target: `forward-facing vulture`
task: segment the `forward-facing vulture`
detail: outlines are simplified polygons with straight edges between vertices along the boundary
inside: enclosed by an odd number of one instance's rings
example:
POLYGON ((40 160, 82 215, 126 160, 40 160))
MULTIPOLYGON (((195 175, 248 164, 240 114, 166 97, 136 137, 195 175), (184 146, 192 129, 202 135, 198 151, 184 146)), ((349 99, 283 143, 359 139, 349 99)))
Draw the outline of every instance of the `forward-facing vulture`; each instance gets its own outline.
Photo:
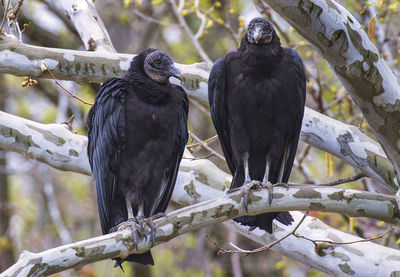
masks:
MULTIPOLYGON (((221 143, 224 154, 233 177, 231 190, 251 183, 254 179, 263 185, 274 184, 288 181, 291 171, 297 148, 304 110, 306 85, 304 68, 300 57, 295 50, 282 47, 279 38, 272 25, 268 20, 258 17, 251 21, 238 49, 227 54, 225 58, 218 59, 212 68, 209 79, 209 98, 212 119, 221 143)), ((276 219, 284 224, 289 225, 294 220, 287 211, 277 213, 265 213, 260 215, 238 217, 237 221, 252 228, 258 227, 272 234, 272 220, 276 219)), ((269 195, 271 202, 272 196, 270 188, 269 195)))
MULTIPOLYGON (((98 208, 103 235, 109 233, 112 228, 129 219, 127 225, 136 231, 141 232, 139 227, 148 224, 152 230, 151 238, 153 242, 155 229, 150 217, 166 210, 174 187, 179 166, 188 137, 187 128, 188 100, 182 88, 169 82, 169 77, 173 76, 182 80, 183 76, 175 67, 172 60, 164 52, 154 49, 146 49, 132 59, 129 70, 123 78, 112 78, 103 83, 88 116, 88 153, 90 165, 93 173, 97 192, 98 208)), ((132 254, 124 259, 116 258, 116 265, 120 265, 124 261, 137 262, 143 264, 154 264, 150 251, 142 254, 132 254)), ((133 236, 137 244, 137 235, 133 236)))

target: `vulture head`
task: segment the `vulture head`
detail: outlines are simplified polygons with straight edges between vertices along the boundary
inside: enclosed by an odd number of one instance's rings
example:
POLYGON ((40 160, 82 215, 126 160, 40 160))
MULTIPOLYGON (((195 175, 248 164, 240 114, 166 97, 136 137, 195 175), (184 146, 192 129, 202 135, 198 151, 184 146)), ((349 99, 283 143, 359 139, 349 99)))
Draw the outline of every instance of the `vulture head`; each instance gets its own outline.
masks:
POLYGON ((257 17, 253 19, 252 19, 248 25, 247 35, 247 39, 249 43, 254 44, 267 44, 271 42, 274 37, 274 34, 276 37, 272 23, 267 20, 267 19, 261 17, 257 17))
POLYGON ((148 77, 156 82, 161 83, 168 83, 170 77, 172 76, 184 82, 184 77, 180 71, 175 67, 173 62, 171 58, 164 52, 159 50, 155 50, 147 55, 144 61, 144 70, 148 77))

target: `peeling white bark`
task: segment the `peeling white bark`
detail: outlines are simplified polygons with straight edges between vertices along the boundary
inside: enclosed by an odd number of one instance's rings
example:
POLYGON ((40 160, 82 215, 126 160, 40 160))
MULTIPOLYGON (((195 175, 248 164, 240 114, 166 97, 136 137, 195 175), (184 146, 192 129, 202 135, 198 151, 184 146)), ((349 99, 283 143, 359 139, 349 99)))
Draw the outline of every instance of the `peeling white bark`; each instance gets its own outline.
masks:
MULTIPOLYGON (((41 124, 0 112, 0 147, 9 150, 18 152, 47 163, 57 168, 90 174, 90 170, 86 154, 86 137, 73 134, 60 124, 41 124), (75 154, 70 156, 70 152, 75 154)), ((299 193, 294 198, 297 189, 287 192, 276 187, 272 209, 278 205, 283 205, 278 209, 298 209, 302 208, 307 209, 318 209, 326 211, 331 208, 335 211, 357 216, 364 215, 381 218, 390 222, 397 221, 397 204, 393 203, 392 197, 381 195, 376 196, 378 201, 368 199, 364 201, 362 196, 369 195, 363 192, 339 190, 341 189, 325 190, 325 194, 319 194, 319 188, 315 191, 308 189, 303 189, 303 193, 299 193), (281 197, 281 191, 287 194, 290 199, 287 204, 281 197), (324 198, 329 198, 329 194, 332 201, 325 204, 324 198)), ((341 246, 331 247, 325 250, 326 255, 315 252, 313 244, 309 242, 289 237, 286 243, 290 243, 290 248, 285 245, 273 247, 273 250, 329 273, 340 274, 342 266, 346 264, 353 270, 357 269, 364 263, 365 272, 376 272, 382 268, 373 265, 376 264, 385 265, 385 271, 396 267, 389 264, 397 262, 389 258, 398 255, 396 251, 370 243, 362 244, 368 251, 359 256, 355 255, 359 246, 341 246), (336 256, 337 251, 344 254, 344 256, 336 256), (366 268, 365 263, 372 266, 366 268), (373 254, 379 252, 379 257, 373 254), (322 260, 320 255, 325 255, 322 260)), ((223 190, 230 186, 231 176, 218 169, 213 163, 207 160, 196 160, 192 161, 184 159, 181 164, 177 182, 172 200, 182 205, 188 205, 212 199, 225 194, 223 190), (209 184, 217 188, 211 188, 209 184)), ((351 240, 357 239, 352 236, 346 236, 341 232, 325 225, 314 218, 310 223, 306 223, 307 228, 301 229, 300 233, 315 239, 347 238, 351 240)), ((261 243, 267 243, 290 232, 293 227, 287 227, 278 223, 272 236, 258 229, 251 233, 241 226, 233 223, 226 223, 233 225, 235 229, 251 239, 261 243)), ((264 198, 267 196, 266 191, 254 193, 264 198)), ((298 221, 301 216, 299 212, 291 212, 298 221)), ((99 256, 105 259, 111 256, 99 256)), ((109 245, 106 249, 114 249, 109 245)))
POLYGON ((116 52, 113 46, 109 35, 99 15, 96 10, 92 1, 84 0, 58 0, 56 1, 48 0, 43 1, 53 10, 60 14, 65 14, 66 20, 70 20, 81 38, 83 43, 88 50, 102 52, 116 52))
MULTIPOLYGON (((19 76, 43 77, 50 78, 49 73, 41 71, 41 66, 45 60, 57 78, 64 80, 73 80, 79 82, 102 82, 109 78, 124 75, 133 55, 124 54, 91 52, 46 48, 27 45, 7 37, 0 37, 0 73, 7 73, 19 76)), ((305 112, 302 129, 301 139, 316 147, 333 154, 349 163, 354 167, 361 170, 382 184, 380 191, 393 192, 397 191, 398 185, 394 179, 394 169, 383 153, 381 147, 367 136, 358 131, 355 127, 327 117, 307 108, 305 112)), ((175 64, 186 76, 184 87, 188 94, 207 102, 207 82, 210 68, 203 63, 189 65, 175 64)), ((171 78, 171 82, 178 82, 178 80, 171 78)))
POLYGON ((380 142, 389 158, 393 163, 399 179, 400 169, 400 86, 397 79, 357 21, 346 9, 333 0, 264 0, 294 27, 304 38, 308 40, 328 63, 357 104, 380 142))
POLYGON ((383 193, 395 193, 399 186, 394 169, 380 145, 380 144, 366 135, 358 128, 352 125, 341 122, 330 117, 326 116, 306 107, 305 115, 304 115, 300 137, 301 140, 313 146, 330 153, 344 160, 353 166, 355 169, 365 173, 370 177, 378 181, 377 190, 383 193))
MULTIPOLYGON (((295 205, 301 210, 306 209, 319 210, 320 205, 309 206, 310 202, 304 199, 320 202, 327 206, 329 211, 338 212, 347 211, 350 216, 356 214, 353 209, 349 209, 348 206, 357 205, 365 210, 365 215, 378 215, 384 220, 388 219, 393 222, 398 222, 399 212, 395 197, 351 190, 338 189, 330 187, 296 188, 287 189, 279 186, 274 192, 275 199, 270 207, 266 189, 255 191, 250 194, 249 214, 245 210, 243 204, 242 191, 237 192, 170 212, 167 216, 154 221, 157 229, 155 246, 187 232, 196 230, 205 226, 228 220, 235 217, 250 214, 291 209, 295 205)), ((23 252, 17 263, 4 272, 1 276, 33 276, 53 274, 71 268, 81 267, 85 264, 114 257, 124 257, 133 253, 143 253, 151 248, 151 241, 140 237, 137 251, 133 243, 130 230, 123 231, 47 250, 38 254, 23 252)), ((325 272, 342 274, 352 272, 358 276, 371 276, 372 271, 381 274, 373 276, 390 276, 400 265, 400 251, 381 246, 368 242, 362 250, 373 250, 366 253, 362 252, 354 245, 335 246, 318 249, 319 256, 327 258, 316 260, 316 264, 311 264, 325 272), (382 256, 376 257, 377 252, 382 256)), ((298 230, 298 234, 314 238, 325 238, 325 234, 329 239, 335 241, 344 241, 356 238, 331 229, 316 219, 310 219, 298 230)), ((286 254, 288 252, 302 261, 313 262, 314 244, 303 239, 294 237, 281 242, 281 251, 286 254), (299 243, 303 246, 300 253, 291 252, 299 250, 299 243), (305 257, 305 253, 311 254, 305 257)), ((271 240, 278 238, 294 227, 282 228, 278 225, 271 240)), ((264 233, 256 230, 250 235, 259 237, 258 242, 264 242, 264 233)))

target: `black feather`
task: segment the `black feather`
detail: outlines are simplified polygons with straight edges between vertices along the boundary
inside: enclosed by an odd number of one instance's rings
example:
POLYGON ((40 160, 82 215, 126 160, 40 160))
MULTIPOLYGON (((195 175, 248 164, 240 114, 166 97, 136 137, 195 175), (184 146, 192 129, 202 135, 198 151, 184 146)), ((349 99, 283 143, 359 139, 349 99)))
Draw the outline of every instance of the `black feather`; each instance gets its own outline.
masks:
MULTIPOLYGON (((157 213, 165 211, 170 200, 175 183, 178 169, 188 137, 187 130, 188 98, 182 88, 168 82, 168 70, 174 65, 167 55, 159 51, 166 62, 164 71, 159 79, 166 82, 158 82, 148 77, 144 69, 145 57, 156 49, 146 49, 134 58, 127 74, 122 78, 114 78, 103 83, 88 116, 88 155, 96 186, 100 220, 103 234, 107 234, 112 228, 128 219, 127 198, 132 206, 134 217, 142 207, 144 217, 149 217, 157 213)), ((124 261, 137 262, 143 264, 154 264, 150 251, 142 254, 130 255, 124 259, 115 258, 118 267, 124 261)), ((152 70, 152 77, 157 78, 157 72, 152 70)))
MULTIPOLYGON (((249 174, 252 180, 262 181, 265 173, 267 158, 270 162, 268 180, 273 184, 279 182, 288 182, 296 152, 304 110, 306 85, 304 68, 301 59, 295 50, 281 47, 279 38, 270 22, 262 18, 255 18, 249 25, 249 29, 257 25, 259 29, 272 30, 272 40, 270 32, 263 43, 256 43, 251 38, 252 44, 248 39, 255 31, 250 29, 244 34, 239 49, 228 53, 224 59, 217 60, 211 71, 209 79, 209 98, 211 114, 224 154, 233 177, 231 188, 241 187, 245 181, 244 160, 248 153, 249 174)), ((288 212, 268 213, 255 216, 245 216, 235 219, 240 223, 253 227, 258 227, 272 234, 272 220, 276 219, 284 224, 289 225, 294 220, 288 212)))

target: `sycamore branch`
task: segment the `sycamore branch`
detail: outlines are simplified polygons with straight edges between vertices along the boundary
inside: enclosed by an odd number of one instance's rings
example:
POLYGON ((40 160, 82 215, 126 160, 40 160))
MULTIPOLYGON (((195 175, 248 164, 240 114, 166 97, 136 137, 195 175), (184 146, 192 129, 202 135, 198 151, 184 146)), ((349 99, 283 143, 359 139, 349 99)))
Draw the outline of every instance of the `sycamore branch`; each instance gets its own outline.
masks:
MULTIPOLYGON (((68 50, 31 46, 20 42, 10 37, 0 35, 0 72, 22 76, 52 78, 47 71, 42 72, 44 61, 57 78, 63 80, 73 80, 79 82, 102 82, 108 78, 124 75, 129 66, 129 62, 133 55, 112 53, 104 53, 68 50)), ((399 188, 395 180, 395 171, 379 144, 364 134, 357 128, 320 114, 306 107, 300 139, 311 145, 328 152, 346 161, 358 170, 377 180, 381 185, 381 191, 394 192, 399 188)), ((186 80, 184 86, 187 93, 197 98, 207 101, 207 82, 210 68, 203 63, 189 65, 175 64, 184 73, 186 80)), ((67 163, 63 170, 69 170, 67 163)), ((2 146, 8 149, 10 146, 2 146)), ((77 150, 79 154, 81 149, 77 150)))
MULTIPOLYGON (((266 189, 252 191, 250 195, 250 202, 247 213, 244 208, 243 201, 243 192, 240 191, 171 212, 167 216, 154 221, 157 229, 155 246, 160 244, 184 233, 196 230, 205 226, 217 223, 248 214, 253 215, 265 212, 273 212, 285 210, 312 210, 336 212, 346 214, 350 216, 368 216, 397 224, 400 219, 399 209, 395 197, 353 190, 340 189, 329 187, 317 187, 291 188, 275 187, 274 192, 274 200, 270 207, 266 189)), ((32 276, 53 274, 71 268, 80 267, 89 263, 114 257, 124 257, 133 253, 143 253, 151 248, 151 241, 140 236, 138 244, 138 249, 136 249, 129 230, 122 231, 51 249, 37 254, 26 252, 22 253, 18 262, 3 273, 3 276, 32 276)), ((399 251, 394 250, 396 257, 400 257, 399 251)), ((400 267, 400 262, 396 260, 400 267)))
POLYGON ((330 65, 346 89, 360 108, 376 136, 383 146, 388 156, 393 163, 396 170, 400 175, 400 133, 397 128, 400 121, 400 86, 397 79, 363 29, 356 19, 343 7, 333 0, 308 0, 304 1, 294 0, 265 0, 270 6, 293 26, 303 37, 309 41, 312 45, 330 65))
POLYGON ((58 1, 43 0, 46 4, 66 21, 71 23, 74 26, 87 50, 93 51, 116 52, 111 42, 110 36, 92 2, 84 0, 56 0, 58 1))
MULTIPOLYGON (((0 112, 0 147, 8 150, 15 151, 60 169, 90 174, 86 153, 87 137, 76 135, 71 132, 63 124, 42 124, 0 112)), ((179 204, 188 205, 211 199, 224 194, 223 190, 230 184, 231 176, 218 169, 213 163, 207 160, 191 160, 184 159, 181 164, 177 182, 172 199, 179 204), (217 190, 208 186, 213 185, 217 190)), ((280 244, 274 246, 273 250, 290 257, 328 273, 340 274, 338 265, 344 263, 341 259, 333 257, 328 264, 320 259, 320 255, 314 251, 312 244, 289 237, 284 241, 290 241, 291 248, 280 244), (298 254, 304 251, 308 252, 307 257, 298 254)), ((278 224, 272 236, 258 229, 250 233, 247 229, 235 224, 226 222, 240 233, 261 244, 268 244, 291 231, 289 227, 278 224)), ((344 237, 349 235, 329 227, 316 219, 312 219, 303 230, 307 236, 316 239, 328 239, 332 237, 344 237)), ((354 270, 368 259, 370 265, 374 264, 376 245, 369 246, 369 252, 362 257, 364 261, 360 261, 359 256, 353 254, 360 246, 354 249, 343 248, 339 251, 352 258, 346 262, 354 270)), ((339 192, 337 196, 344 204, 350 198, 339 192)), ((312 190, 309 199, 303 198, 304 203, 315 203, 312 190)), ((299 220, 301 216, 296 212, 291 212, 295 219, 299 220)), ((384 256, 392 250, 381 251, 384 256)), ((362 213, 362 207, 355 209, 362 213)), ((350 237, 348 241, 360 238, 350 237)), ((388 198, 382 196, 386 204, 388 198)), ((359 268, 363 273, 367 268, 359 268)), ((336 250, 333 246, 328 252, 336 250)), ((373 268, 368 268, 370 273, 373 268)), ((191 155, 185 152, 185 156, 191 155)))

